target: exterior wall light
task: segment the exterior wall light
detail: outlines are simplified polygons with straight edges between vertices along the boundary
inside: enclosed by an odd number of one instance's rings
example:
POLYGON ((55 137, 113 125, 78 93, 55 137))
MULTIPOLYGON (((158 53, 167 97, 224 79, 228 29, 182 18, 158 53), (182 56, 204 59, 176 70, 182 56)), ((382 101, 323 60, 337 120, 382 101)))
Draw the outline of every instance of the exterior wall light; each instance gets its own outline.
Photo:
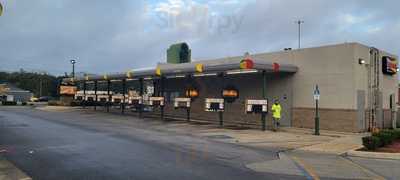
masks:
POLYGON ((186 97, 194 98, 198 97, 199 93, 196 89, 188 89, 187 91, 186 89, 185 95, 186 93, 186 97))
POLYGON ((358 61, 360 65, 362 65, 366 63, 367 62, 363 59, 361 58, 360 57, 358 61))
POLYGON ((223 98, 228 102, 230 103, 235 102, 233 101, 239 97, 239 91, 235 88, 233 86, 229 86, 229 87, 223 89, 222 94, 223 98))
POLYGON ((227 90, 223 90, 223 96, 226 98, 236 98, 238 97, 238 93, 237 90, 229 89, 225 89, 227 90))

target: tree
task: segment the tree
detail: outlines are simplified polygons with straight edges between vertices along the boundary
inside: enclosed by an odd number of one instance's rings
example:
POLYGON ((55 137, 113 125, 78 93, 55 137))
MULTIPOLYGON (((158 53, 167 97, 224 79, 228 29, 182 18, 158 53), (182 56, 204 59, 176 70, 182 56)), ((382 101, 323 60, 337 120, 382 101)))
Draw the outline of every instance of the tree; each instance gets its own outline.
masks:
POLYGON ((21 71, 8 73, 9 72, 0 72, 0 83, 9 83, 16 86, 16 87, 33 92, 36 97, 43 96, 50 96, 54 97, 58 96, 57 91, 59 79, 61 77, 57 77, 46 73, 28 72, 27 72, 22 69, 20 70, 21 71))

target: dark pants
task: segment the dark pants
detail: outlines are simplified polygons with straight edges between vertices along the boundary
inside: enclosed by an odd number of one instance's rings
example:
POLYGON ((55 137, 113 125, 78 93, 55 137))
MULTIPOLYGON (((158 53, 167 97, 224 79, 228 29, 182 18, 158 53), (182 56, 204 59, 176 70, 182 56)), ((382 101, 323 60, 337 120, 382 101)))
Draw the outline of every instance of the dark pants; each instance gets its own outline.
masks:
POLYGON ((273 118, 272 117, 273 121, 272 127, 274 131, 278 130, 280 125, 280 118, 273 118))

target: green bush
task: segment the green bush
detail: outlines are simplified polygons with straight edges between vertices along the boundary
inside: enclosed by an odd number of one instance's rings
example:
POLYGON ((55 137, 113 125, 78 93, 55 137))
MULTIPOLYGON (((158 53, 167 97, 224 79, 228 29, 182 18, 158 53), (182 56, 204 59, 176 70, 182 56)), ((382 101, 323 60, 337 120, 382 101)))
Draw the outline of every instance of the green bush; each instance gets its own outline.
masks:
POLYGON ((363 137, 362 140, 364 147, 368 149, 369 150, 374 150, 382 146, 382 144, 380 138, 376 136, 366 136, 368 137, 363 137))
POLYGON ((397 130, 393 130, 393 132, 395 139, 400 139, 400 129, 395 129, 397 130))
POLYGON ((378 133, 372 136, 375 136, 379 138, 380 138, 381 142, 382 142, 382 146, 385 146, 390 144, 396 139, 395 134, 393 130, 383 130, 378 133))
POLYGON ((364 147, 368 149, 369 150, 374 150, 377 148, 382 147, 388 145, 390 145, 394 140, 399 139, 400 139, 400 129, 392 130, 394 129, 390 130, 383 130, 377 133, 374 133, 372 136, 364 137, 362 139, 364 147))

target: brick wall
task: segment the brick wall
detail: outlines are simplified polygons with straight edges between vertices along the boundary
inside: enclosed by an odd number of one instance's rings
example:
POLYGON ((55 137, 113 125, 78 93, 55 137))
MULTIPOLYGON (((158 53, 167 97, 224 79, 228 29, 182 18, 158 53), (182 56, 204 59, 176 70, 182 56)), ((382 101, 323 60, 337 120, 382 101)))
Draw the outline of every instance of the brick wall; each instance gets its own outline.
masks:
MULTIPOLYGON (((320 117, 320 129, 327 130, 331 130, 349 132, 359 132, 357 121, 357 110, 331 109, 319 109, 320 117)), ((308 128, 314 128, 315 120, 315 108, 293 108, 293 116, 292 123, 293 127, 308 128)))

